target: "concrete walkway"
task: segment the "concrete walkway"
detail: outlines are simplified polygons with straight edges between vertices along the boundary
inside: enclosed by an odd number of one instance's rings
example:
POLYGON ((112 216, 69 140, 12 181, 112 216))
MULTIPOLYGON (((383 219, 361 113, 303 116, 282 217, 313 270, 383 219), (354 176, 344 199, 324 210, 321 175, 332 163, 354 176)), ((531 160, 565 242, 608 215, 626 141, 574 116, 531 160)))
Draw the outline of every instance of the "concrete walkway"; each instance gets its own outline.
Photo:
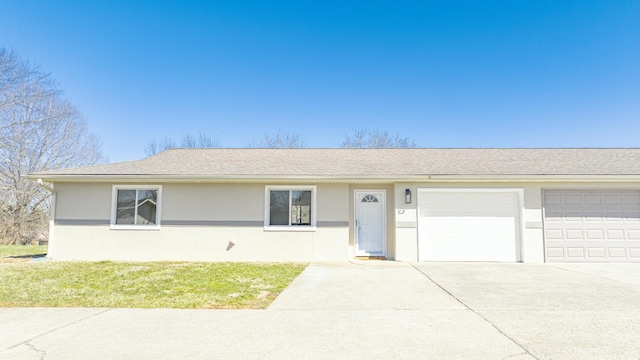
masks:
POLYGON ((408 263, 371 261, 350 263, 315 263, 309 266, 267 310, 246 310, 88 309, 35 308, 27 309, 0 309, 0 359, 370 359, 374 358, 435 359, 640 359, 640 264, 585 265, 554 265, 459 263, 408 263))

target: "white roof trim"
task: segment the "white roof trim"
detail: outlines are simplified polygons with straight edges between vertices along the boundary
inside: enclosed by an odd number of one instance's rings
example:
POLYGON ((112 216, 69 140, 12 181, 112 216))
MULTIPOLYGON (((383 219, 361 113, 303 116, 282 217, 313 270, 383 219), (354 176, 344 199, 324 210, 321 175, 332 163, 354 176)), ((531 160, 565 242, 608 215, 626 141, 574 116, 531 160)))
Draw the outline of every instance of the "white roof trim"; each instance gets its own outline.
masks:
POLYGON ((421 175, 399 176, 390 175, 376 176, 301 176, 279 175, 239 175, 217 176, 187 175, 55 175, 44 176, 24 176, 29 179, 40 179, 47 182, 85 182, 146 181, 150 180, 170 182, 251 182, 278 181, 351 182, 376 182, 380 183, 399 182, 561 182, 565 181, 594 182, 610 181, 619 182, 633 182, 640 181, 640 175, 421 175))

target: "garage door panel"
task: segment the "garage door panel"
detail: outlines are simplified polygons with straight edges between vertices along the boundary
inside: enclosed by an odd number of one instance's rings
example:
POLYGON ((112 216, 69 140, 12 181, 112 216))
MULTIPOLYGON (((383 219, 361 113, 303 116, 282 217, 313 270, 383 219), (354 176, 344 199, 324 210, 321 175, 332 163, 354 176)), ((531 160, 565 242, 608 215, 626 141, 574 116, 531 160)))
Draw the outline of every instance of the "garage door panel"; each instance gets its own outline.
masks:
POLYGON ((579 210, 570 210, 568 211, 564 211, 563 214, 563 220, 566 222, 581 222, 582 220, 582 212, 579 210))
POLYGON ((602 202, 602 198, 600 194, 585 194, 584 197, 584 204, 589 205, 600 205, 602 202))
POLYGON ((601 223, 603 220, 603 215, 601 211, 587 210, 584 213, 585 220, 588 222, 596 222, 601 223))
POLYGON ((628 190, 626 191, 544 191, 544 216, 545 252, 547 261, 584 261, 613 262, 636 262, 639 258, 636 254, 636 241, 640 241, 640 190, 628 190))
POLYGON ((552 205, 558 205, 562 203, 562 195, 558 193, 546 193, 548 194, 544 194, 544 200, 545 204, 552 205))
POLYGON ((605 257, 605 253, 606 249, 604 248, 596 248, 592 247, 587 249, 588 254, 587 254, 589 258, 595 258, 604 259, 605 257))
POLYGON ((626 213, 625 220, 631 222, 640 222, 640 212, 634 211, 627 211, 626 213))
POLYGON ((548 229, 545 232, 545 238, 549 240, 562 240, 563 238, 562 230, 558 229, 552 229, 554 230, 548 229))
POLYGON ((587 229, 586 232, 586 236, 587 240, 603 240, 604 238, 604 231, 600 229, 587 229))
POLYGON ((565 257, 564 252, 565 249, 562 247, 547 247, 546 249, 546 253, 547 259, 555 259, 559 258, 561 259, 565 257))
POLYGON ((630 204, 640 205, 640 194, 626 194, 625 197, 625 203, 630 204))
POLYGON ((614 194, 605 194, 604 198, 605 200, 605 204, 613 204, 618 205, 622 203, 622 197, 620 194, 616 193, 614 194))
POLYGON ((567 247, 566 252, 568 258, 583 258, 585 257, 585 253, 584 248, 580 247, 567 247))
POLYGON ((608 252, 609 257, 614 258, 621 258, 621 259, 626 257, 627 253, 625 248, 610 248, 609 247, 608 252))
POLYGON ((583 239, 583 234, 582 230, 570 229, 571 230, 566 230, 566 239, 569 240, 583 239))
POLYGON ((420 190, 418 194, 419 216, 418 222, 419 244, 419 259, 441 261, 516 261, 516 243, 519 239, 519 195, 512 190, 504 192, 490 191, 472 191, 446 190, 430 191, 420 190))
POLYGON ((610 223, 621 223, 623 220, 623 212, 621 211, 606 211, 605 216, 606 221, 610 223))
POLYGON ((565 194, 564 196, 563 203, 566 205, 570 205, 575 204, 577 205, 582 203, 581 195, 579 194, 565 194))
POLYGON ((549 210, 548 212, 547 210, 547 221, 552 222, 550 221, 557 222, 561 222, 562 220, 562 212, 558 210, 558 211, 549 210))
POLYGON ((606 230, 607 234, 607 239, 610 240, 624 240, 624 230, 608 229, 606 230))

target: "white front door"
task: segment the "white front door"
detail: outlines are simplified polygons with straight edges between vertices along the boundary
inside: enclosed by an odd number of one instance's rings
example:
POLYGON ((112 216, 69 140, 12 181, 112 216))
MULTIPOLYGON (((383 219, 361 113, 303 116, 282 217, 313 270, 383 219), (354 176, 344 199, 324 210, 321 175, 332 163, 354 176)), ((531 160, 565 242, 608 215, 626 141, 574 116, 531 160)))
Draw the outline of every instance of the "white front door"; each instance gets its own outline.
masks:
POLYGON ((385 208, 385 190, 355 190, 355 198, 355 256, 386 256, 386 231, 385 208))

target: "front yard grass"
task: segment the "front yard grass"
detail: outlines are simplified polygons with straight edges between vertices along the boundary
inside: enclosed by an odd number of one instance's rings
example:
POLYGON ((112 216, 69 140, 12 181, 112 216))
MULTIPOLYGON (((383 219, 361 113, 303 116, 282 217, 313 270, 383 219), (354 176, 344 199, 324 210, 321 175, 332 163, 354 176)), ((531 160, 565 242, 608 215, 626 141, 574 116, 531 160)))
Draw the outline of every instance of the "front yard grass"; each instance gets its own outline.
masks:
POLYGON ((255 263, 203 263, 169 262, 138 263, 130 262, 81 262, 43 261, 39 262, 0 262, 0 307, 109 307, 132 308, 255 309, 266 308, 305 268, 306 264, 279 263, 275 264, 255 263))
POLYGON ((22 245, 0 245, 0 258, 17 257, 28 257, 37 255, 41 255, 43 256, 47 254, 48 248, 46 245, 42 246, 22 245))

